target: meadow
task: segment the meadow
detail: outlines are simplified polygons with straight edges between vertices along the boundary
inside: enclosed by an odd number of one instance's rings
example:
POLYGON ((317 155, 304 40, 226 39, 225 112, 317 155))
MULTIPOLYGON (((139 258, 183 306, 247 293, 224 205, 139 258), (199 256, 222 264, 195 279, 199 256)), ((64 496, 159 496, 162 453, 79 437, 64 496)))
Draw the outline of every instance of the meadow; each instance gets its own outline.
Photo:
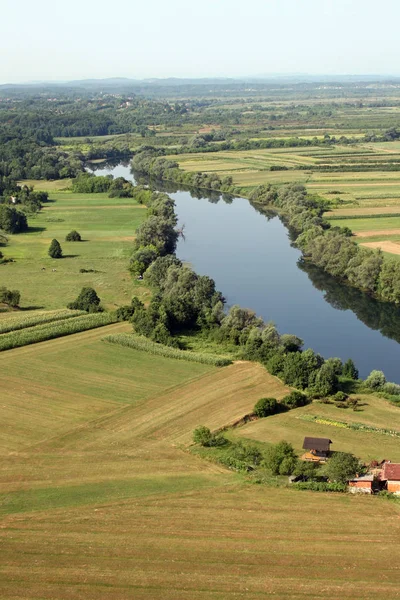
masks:
MULTIPOLYGON (((193 428, 202 423, 214 429, 233 422, 250 411, 258 398, 265 395, 283 396, 288 390, 256 363, 240 362, 221 368, 156 356, 100 341, 104 333, 126 332, 130 327, 123 323, 5 352, 0 357, 5 402, 0 405, 1 472, 0 533, 2 556, 0 571, 2 598, 77 599, 87 597, 183 600, 188 598, 223 599, 244 597, 254 599, 267 595, 295 598, 369 598, 378 595, 396 599, 398 593, 396 564, 400 558, 399 507, 383 499, 312 493, 252 484, 245 477, 186 452, 193 428), (376 528, 376 522, 385 522, 385 528, 376 528)), ((370 419, 377 423, 389 416, 385 404, 374 404, 370 419)), ((234 431, 244 433, 252 425, 271 422, 272 417, 234 431)))
POLYGON ((391 404, 386 400, 369 395, 358 395, 361 401, 361 406, 356 410, 338 408, 335 403, 329 404, 318 402, 287 412, 249 423, 233 432, 235 437, 242 437, 267 443, 276 443, 284 439, 292 444, 300 456, 304 452, 301 447, 305 436, 330 438, 333 442, 332 450, 336 451, 351 452, 366 462, 387 459, 396 462, 400 462, 400 450, 399 439, 382 433, 350 429, 341 426, 341 423, 359 423, 378 428, 390 428, 400 433, 400 412, 398 407, 391 404), (326 419, 337 424, 313 422, 308 418, 312 416, 317 417, 318 421, 326 419))
MULTIPOLYGON (((83 286, 90 286, 96 290, 106 308, 112 308, 129 303, 133 294, 146 298, 147 292, 139 282, 132 280, 127 268, 136 229, 145 217, 146 208, 130 198, 108 198, 107 194, 77 194, 66 191, 49 191, 49 200, 38 214, 29 218, 29 232, 10 236, 8 244, 2 251, 5 256, 16 261, 1 265, 1 282, 8 288, 21 290, 22 308, 32 307, 50 309, 63 308, 76 297, 83 286), (54 237, 60 242, 64 257, 60 259, 51 259, 47 253, 50 243, 54 237), (82 235, 82 242, 65 242, 65 235, 75 228, 82 235), (89 273, 80 273, 80 269, 93 270, 89 273)), ((32 182, 38 190, 47 187, 41 182, 32 182)), ((57 186, 60 182, 45 182, 57 186)))

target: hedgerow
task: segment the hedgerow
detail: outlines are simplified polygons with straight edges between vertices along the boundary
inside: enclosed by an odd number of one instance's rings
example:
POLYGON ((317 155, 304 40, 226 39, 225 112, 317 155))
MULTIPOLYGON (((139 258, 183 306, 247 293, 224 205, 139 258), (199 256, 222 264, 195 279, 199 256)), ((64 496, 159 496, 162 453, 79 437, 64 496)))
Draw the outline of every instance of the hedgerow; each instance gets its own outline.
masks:
POLYGON ((64 310, 54 311, 49 313, 45 313, 27 316, 24 315, 20 318, 7 319, 0 321, 0 334, 2 334, 23 329, 37 325, 54 322, 71 318, 86 314, 84 311, 77 310, 73 311, 62 309, 64 310))
POLYGON ((104 337, 103 341, 117 344, 126 347, 147 352, 151 354, 182 360, 184 360, 206 364, 218 367, 227 366, 233 362, 229 359, 209 354, 197 353, 174 348, 153 342, 144 337, 136 336, 132 334, 117 334, 104 337))
POLYGON ((115 322, 115 317, 110 313, 97 313, 65 319, 54 323, 41 325, 7 333, 0 335, 0 351, 6 350, 31 344, 63 336, 72 334, 110 324, 115 322))
POLYGON ((342 493, 347 491, 347 485, 342 483, 336 482, 307 481, 303 482, 299 482, 292 484, 295 488, 302 490, 306 490, 326 492, 342 492, 342 493))

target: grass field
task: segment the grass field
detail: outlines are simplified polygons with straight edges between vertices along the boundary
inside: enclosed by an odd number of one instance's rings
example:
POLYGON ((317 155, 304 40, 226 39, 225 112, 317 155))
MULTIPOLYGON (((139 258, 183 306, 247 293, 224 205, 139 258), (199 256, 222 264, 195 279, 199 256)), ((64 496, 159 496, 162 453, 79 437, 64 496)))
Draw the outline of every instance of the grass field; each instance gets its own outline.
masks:
POLYGON ((400 462, 400 449, 399 438, 389 436, 374 432, 356 431, 335 426, 316 423, 301 419, 306 415, 313 415, 323 418, 349 423, 361 423, 379 428, 390 428, 400 432, 400 409, 385 400, 366 395, 361 397, 363 405, 359 410, 339 409, 333 404, 313 403, 308 406, 249 423, 235 431, 235 436, 244 437, 269 443, 276 443, 284 439, 291 443, 301 455, 304 436, 319 437, 329 437, 333 442, 332 449, 336 451, 352 452, 365 461, 389 459, 395 462, 400 462))
MULTIPOLYGON (((108 198, 106 194, 80 194, 59 191, 50 193, 50 202, 45 204, 41 212, 35 217, 29 218, 29 233, 9 236, 9 244, 3 249, 4 256, 14 258, 15 262, 1 265, 1 283, 9 288, 21 290, 22 306, 52 309, 64 307, 75 298, 83 286, 89 286, 95 289, 106 307, 111 308, 128 303, 134 294, 143 296, 146 292, 140 282, 133 282, 127 268, 136 229, 145 217, 146 209, 131 199, 108 198), (63 249, 64 259, 52 259, 46 254, 52 238, 58 239, 63 249), (83 242, 65 242, 65 235, 73 229, 79 230, 83 242), (80 268, 93 269, 95 273, 79 273, 80 268)), ((40 181, 36 187, 41 187, 40 181)))
MULTIPOLYGON (((194 427, 203 423, 214 430, 250 411, 259 396, 283 396, 286 388, 256 363, 240 362, 222 369, 149 355, 102 342, 103 333, 127 331, 128 324, 115 325, 3 353, 0 358, 4 399, 0 406, 0 541, 1 545, 0 582, 2 599, 77 599, 87 598, 184 600, 194 598, 217 599, 275 597, 300 599, 398 597, 397 563, 400 559, 400 536, 399 507, 383 500, 269 488, 247 483, 245 478, 184 451, 194 427), (384 521, 385 528, 375 526, 384 521)), ((393 406, 372 401, 362 414, 376 425, 388 418, 398 419, 393 406)), ((337 446, 337 429, 330 433, 337 446)), ((329 406, 317 405, 320 412, 329 406)))

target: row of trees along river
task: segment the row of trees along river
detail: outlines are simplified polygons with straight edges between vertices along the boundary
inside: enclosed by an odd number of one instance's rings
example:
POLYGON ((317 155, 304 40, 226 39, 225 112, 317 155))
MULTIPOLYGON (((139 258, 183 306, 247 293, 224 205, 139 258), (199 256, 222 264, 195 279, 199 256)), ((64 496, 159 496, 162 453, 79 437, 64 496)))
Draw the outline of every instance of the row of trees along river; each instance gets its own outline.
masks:
MULTIPOLYGON (((276 214, 260 214, 246 199, 229 197, 214 193, 178 190, 174 184, 159 183, 157 190, 168 192, 174 199, 180 227, 183 227, 184 237, 180 237, 176 254, 180 259, 189 263, 198 274, 211 276, 226 298, 228 307, 235 304, 252 309, 266 321, 273 321, 281 333, 293 333, 302 338, 306 345, 326 357, 336 356, 344 360, 351 357, 360 371, 360 377, 366 377, 372 369, 382 370, 390 381, 400 382, 400 309, 391 304, 379 302, 358 290, 338 283, 333 277, 302 261, 300 251, 291 245, 289 233, 276 214)), ((122 176, 129 180, 134 179, 127 161, 116 165, 108 164, 96 169, 96 174, 122 176)))

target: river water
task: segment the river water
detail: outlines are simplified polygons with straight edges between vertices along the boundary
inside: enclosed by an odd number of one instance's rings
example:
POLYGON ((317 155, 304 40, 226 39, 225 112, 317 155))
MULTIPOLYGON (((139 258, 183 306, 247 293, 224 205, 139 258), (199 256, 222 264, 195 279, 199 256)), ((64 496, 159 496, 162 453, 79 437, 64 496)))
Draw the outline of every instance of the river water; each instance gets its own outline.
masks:
MULTIPOLYGON (((373 369, 383 370, 388 380, 400 383, 400 309, 377 301, 359 291, 340 284, 333 278, 302 262, 300 252, 291 245, 288 231, 277 216, 268 217, 258 212, 246 199, 240 198, 196 197, 190 191, 179 191, 168 185, 166 191, 174 198, 180 226, 184 226, 184 238, 180 238, 177 249, 177 256, 190 264, 199 275, 207 274, 215 280, 217 287, 225 297, 228 307, 235 304, 252 309, 266 321, 274 321, 281 333, 293 333, 302 338, 306 345, 326 357, 335 356, 345 360, 351 356, 360 372, 360 376, 365 377, 373 369)), ((95 169, 96 174, 121 176, 132 181, 133 177, 127 162, 95 169)))

